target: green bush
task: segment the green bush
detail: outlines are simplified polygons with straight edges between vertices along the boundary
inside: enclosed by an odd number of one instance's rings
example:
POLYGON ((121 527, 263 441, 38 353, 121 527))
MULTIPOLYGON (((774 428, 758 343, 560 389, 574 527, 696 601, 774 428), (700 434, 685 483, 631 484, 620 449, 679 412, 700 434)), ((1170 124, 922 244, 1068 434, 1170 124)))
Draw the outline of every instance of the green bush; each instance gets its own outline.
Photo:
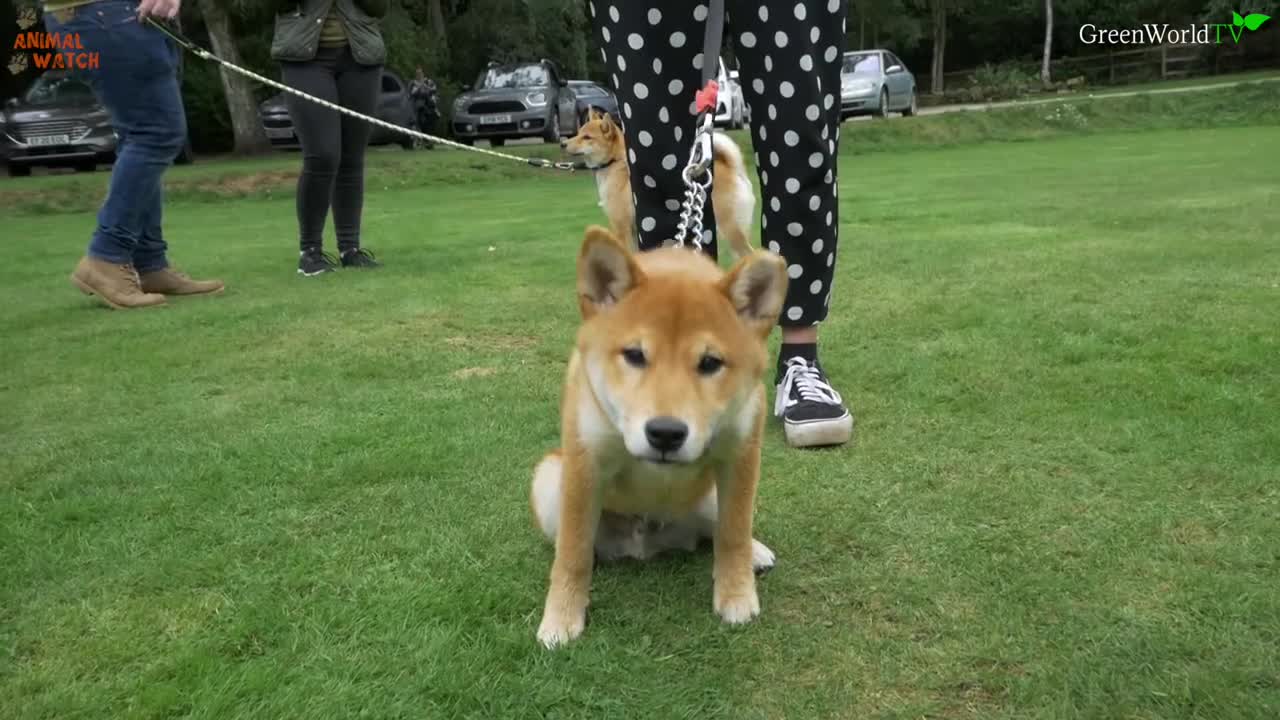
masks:
POLYGON ((1038 91, 1040 84, 1039 78, 1025 70, 1022 66, 1016 63, 1004 63, 997 65, 987 63, 976 70, 970 79, 970 87, 966 89, 972 98, 971 102, 1015 99, 1038 91))

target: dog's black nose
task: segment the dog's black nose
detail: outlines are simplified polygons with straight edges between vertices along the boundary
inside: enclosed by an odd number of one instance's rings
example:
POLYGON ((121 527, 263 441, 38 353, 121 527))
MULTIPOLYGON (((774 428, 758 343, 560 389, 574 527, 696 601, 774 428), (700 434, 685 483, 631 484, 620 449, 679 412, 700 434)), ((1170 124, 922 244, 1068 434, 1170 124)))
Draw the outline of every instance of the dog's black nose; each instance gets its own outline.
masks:
POLYGON ((567 141, 562 139, 560 142, 560 146, 563 150, 567 148, 567 141))
POLYGON ((688 435, 688 426, 683 422, 673 417, 658 417, 650 420, 646 423, 645 430, 648 441, 654 449, 664 453, 676 451, 683 445, 688 435))

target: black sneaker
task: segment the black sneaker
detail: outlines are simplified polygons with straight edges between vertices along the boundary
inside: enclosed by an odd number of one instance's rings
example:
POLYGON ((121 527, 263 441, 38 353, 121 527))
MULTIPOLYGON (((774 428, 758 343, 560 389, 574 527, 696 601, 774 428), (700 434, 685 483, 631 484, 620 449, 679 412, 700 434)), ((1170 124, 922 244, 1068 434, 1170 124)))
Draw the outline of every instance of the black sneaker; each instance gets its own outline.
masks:
POLYGON ((310 248, 301 252, 298 265, 298 273, 306 277, 310 277, 335 270, 337 266, 335 259, 330 255, 317 248, 310 248))
POLYGON ((809 361, 801 357, 793 357, 785 360, 782 377, 776 388, 775 415, 782 418, 787 442, 794 447, 806 447, 840 445, 851 440, 854 421, 851 413, 843 404, 841 396, 829 383, 819 363, 809 361))
POLYGON ((345 268, 373 268, 381 266, 374 258, 373 254, 367 250, 360 248, 346 251, 341 254, 341 265, 345 268))

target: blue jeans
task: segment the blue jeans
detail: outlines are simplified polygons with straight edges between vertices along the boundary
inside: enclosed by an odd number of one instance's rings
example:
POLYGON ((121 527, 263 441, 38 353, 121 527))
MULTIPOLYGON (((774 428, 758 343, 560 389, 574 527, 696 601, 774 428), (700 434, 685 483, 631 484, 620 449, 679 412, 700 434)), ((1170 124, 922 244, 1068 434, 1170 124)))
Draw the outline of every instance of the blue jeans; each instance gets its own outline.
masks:
POLYGON ((177 75, 179 49, 157 29, 138 21, 136 3, 125 0, 100 0, 65 11, 44 14, 48 32, 77 35, 86 52, 99 53, 98 69, 73 71, 78 78, 86 82, 109 112, 118 138, 117 153, 106 198, 98 213, 97 225, 87 255, 116 264, 132 263, 139 273, 163 268, 168 265, 161 227, 163 196, 161 177, 186 143, 186 121, 177 75))

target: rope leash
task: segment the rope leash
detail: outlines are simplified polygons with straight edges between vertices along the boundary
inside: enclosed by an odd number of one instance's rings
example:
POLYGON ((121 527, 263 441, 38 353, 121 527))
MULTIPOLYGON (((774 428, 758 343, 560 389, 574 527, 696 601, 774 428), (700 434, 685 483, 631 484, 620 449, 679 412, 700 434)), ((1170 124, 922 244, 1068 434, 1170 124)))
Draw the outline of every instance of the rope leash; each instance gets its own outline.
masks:
MULTIPOLYGON (((684 247, 688 241, 699 251, 703 248, 702 236, 705 204, 712 185, 714 114, 717 106, 718 90, 717 76, 725 15, 724 0, 709 0, 703 49, 702 88, 695 93, 696 130, 688 162, 682 172, 685 192, 674 242, 677 247, 684 247)), ((149 16, 147 22, 199 58, 213 62, 260 83, 294 95, 332 110, 411 137, 530 166, 571 172, 589 167, 583 162, 557 162, 541 158, 528 158, 465 144, 394 124, 356 112, 240 67, 217 56, 149 16)))
POLYGON ((147 22, 162 32, 179 45, 203 60, 211 61, 260 83, 292 94, 325 107, 387 129, 416 138, 531 166, 572 172, 581 169, 587 169, 584 163, 557 162, 541 158, 528 158, 468 145, 401 126, 359 113, 323 99, 305 93, 289 86, 240 67, 219 57, 157 21, 152 17, 147 17, 147 22))

